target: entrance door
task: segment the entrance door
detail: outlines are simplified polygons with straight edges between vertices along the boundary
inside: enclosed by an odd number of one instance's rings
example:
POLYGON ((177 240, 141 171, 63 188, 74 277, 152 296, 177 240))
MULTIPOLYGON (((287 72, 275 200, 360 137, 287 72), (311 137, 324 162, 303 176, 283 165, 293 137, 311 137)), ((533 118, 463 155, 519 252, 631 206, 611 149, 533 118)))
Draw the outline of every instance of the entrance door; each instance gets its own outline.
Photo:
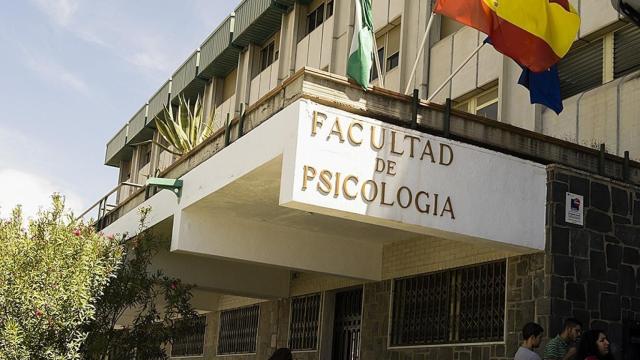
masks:
POLYGON ((362 288, 359 289, 336 293, 335 306, 332 360, 360 360, 360 330, 362 307, 362 288))

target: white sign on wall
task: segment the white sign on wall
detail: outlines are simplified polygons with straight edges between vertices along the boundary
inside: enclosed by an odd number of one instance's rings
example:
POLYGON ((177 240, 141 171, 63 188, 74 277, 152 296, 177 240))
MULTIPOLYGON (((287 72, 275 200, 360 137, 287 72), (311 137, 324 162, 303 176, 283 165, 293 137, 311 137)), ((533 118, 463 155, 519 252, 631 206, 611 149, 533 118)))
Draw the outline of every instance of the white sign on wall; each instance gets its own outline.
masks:
POLYGON ((284 206, 432 235, 488 240, 533 249, 544 249, 546 189, 546 169, 542 165, 478 147, 422 133, 306 101, 299 101, 300 115, 295 146, 284 158, 280 203, 284 206))
POLYGON ((566 194, 565 215, 565 222, 574 224, 579 225, 584 225, 584 201, 583 196, 567 192, 566 194))

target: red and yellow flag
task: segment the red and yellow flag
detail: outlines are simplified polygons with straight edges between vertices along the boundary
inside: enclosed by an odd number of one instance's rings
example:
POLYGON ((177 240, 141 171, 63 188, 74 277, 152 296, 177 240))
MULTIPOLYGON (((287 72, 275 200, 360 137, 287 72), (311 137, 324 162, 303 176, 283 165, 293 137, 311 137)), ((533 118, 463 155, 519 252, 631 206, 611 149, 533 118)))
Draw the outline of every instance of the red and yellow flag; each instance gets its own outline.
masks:
POLYGON ((580 27, 580 18, 576 11, 567 0, 437 0, 434 12, 444 15, 464 24, 473 27, 489 36, 492 44, 498 51, 512 58, 520 64, 535 72, 544 71, 556 63, 569 51, 580 27))

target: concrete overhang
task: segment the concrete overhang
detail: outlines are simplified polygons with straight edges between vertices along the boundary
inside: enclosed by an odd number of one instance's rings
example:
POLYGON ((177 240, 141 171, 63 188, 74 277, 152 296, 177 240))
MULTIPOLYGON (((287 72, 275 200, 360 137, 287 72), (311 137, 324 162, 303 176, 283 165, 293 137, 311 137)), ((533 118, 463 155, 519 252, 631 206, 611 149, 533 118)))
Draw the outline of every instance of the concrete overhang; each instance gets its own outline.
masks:
MULTIPOLYGON (((181 198, 164 189, 137 207, 152 207, 147 224, 170 239, 170 252, 162 252, 155 263, 202 289, 253 297, 270 298, 288 296, 290 271, 313 272, 365 280, 381 280, 382 274, 383 248, 385 244, 429 235, 459 241, 480 242, 516 253, 534 252, 544 248, 544 226, 546 195, 546 171, 542 165, 473 146, 431 136, 317 104, 308 100, 298 100, 280 111, 252 131, 194 167, 181 177, 184 183, 181 198), (399 149, 389 148, 392 152, 376 151, 340 140, 333 119, 343 119, 344 135, 357 142, 367 129, 384 128, 388 136, 414 136, 407 144, 423 144, 419 151, 423 156, 427 151, 426 144, 432 147, 435 165, 416 156, 399 155, 399 149), (364 195, 365 179, 369 179, 369 198, 372 185, 394 187, 395 207, 384 201, 384 188, 377 190, 381 195, 369 202, 349 197, 357 178, 361 180, 364 195), (340 182, 342 189, 329 194, 321 192, 321 169, 331 169, 335 177, 341 168, 345 178, 350 172, 358 175, 340 182), (399 174, 390 175, 375 170, 379 159, 394 160, 399 174), (455 155, 457 164, 443 164, 450 161, 434 153, 447 148, 455 155), (312 178, 304 164, 312 164, 318 169, 312 178), (313 122, 322 135, 309 137, 313 122), (412 206, 404 206, 410 197, 401 194, 413 193, 412 206), (419 189, 434 189, 431 198, 424 190, 421 198, 419 189), (362 132, 357 136, 347 131, 347 125, 351 128, 362 132), (317 114, 322 114, 324 123, 318 126, 317 114), (434 198, 436 190, 442 195, 440 203, 434 198), (498 180, 506 176, 512 181, 507 184, 498 180), (427 204, 434 210, 425 212, 427 204), (448 197, 452 199, 447 211, 448 197)), ((138 225, 138 211, 129 211, 104 230, 108 233, 135 233, 138 225)))

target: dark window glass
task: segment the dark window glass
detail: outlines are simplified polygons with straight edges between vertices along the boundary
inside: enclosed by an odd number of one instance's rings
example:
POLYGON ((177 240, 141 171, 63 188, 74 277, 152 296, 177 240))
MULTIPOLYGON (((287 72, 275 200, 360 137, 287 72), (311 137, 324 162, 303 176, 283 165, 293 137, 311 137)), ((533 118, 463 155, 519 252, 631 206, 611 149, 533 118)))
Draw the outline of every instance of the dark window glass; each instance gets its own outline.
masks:
POLYGON ((640 69, 640 28, 638 27, 632 26, 615 32, 614 37, 614 77, 618 78, 640 69))
POLYGON ((265 47, 261 50, 261 62, 260 71, 263 71, 275 61, 274 53, 275 49, 275 45, 273 41, 270 44, 265 47))
MULTIPOLYGON (((374 63, 372 66, 371 75, 371 80, 374 80, 378 78, 377 68, 375 62, 374 63)), ((379 49, 378 50, 378 59, 381 65, 384 61, 384 47, 379 49)))
POLYGON ((485 117, 490 119, 497 120, 498 107, 498 103, 496 101, 496 103, 489 105, 478 110, 476 112, 477 115, 485 117))
POLYGON ((580 93, 594 88, 602 84, 603 78, 603 42, 601 38, 586 45, 571 50, 558 64, 558 70, 559 74, 562 98, 565 99, 580 93))
POLYGON ((391 331, 391 346, 409 346, 441 344, 470 343, 504 341, 504 324, 506 276, 506 261, 495 262, 395 280, 394 285, 391 331))
POLYGON ((315 11, 314 11, 307 15, 307 34, 311 33, 316 27, 316 18, 315 11))
POLYGON ((386 71, 387 70, 388 71, 395 68, 399 65, 399 53, 397 52, 393 54, 387 59, 386 71))
POLYGON ((177 325, 178 335, 174 340, 171 347, 171 357, 184 356, 200 356, 204 354, 204 344, 206 324, 206 316, 201 316, 189 321, 182 321, 176 324, 177 325))
POLYGON ((320 314, 320 308, 321 298, 320 294, 306 296, 292 299, 291 308, 291 319, 290 328, 289 347, 293 350, 315 350, 317 347, 318 329, 320 314))
POLYGON ((333 0, 327 2, 326 15, 326 19, 327 19, 333 15, 334 9, 334 2, 333 0))
POLYGON ((218 344, 218 355, 230 354, 256 353, 256 341, 258 325, 259 309, 259 305, 247 307, 222 312, 220 316, 220 326, 218 344))
POLYGON ((316 28, 320 26, 323 23, 324 19, 324 4, 322 4, 315 10, 316 16, 316 28))

